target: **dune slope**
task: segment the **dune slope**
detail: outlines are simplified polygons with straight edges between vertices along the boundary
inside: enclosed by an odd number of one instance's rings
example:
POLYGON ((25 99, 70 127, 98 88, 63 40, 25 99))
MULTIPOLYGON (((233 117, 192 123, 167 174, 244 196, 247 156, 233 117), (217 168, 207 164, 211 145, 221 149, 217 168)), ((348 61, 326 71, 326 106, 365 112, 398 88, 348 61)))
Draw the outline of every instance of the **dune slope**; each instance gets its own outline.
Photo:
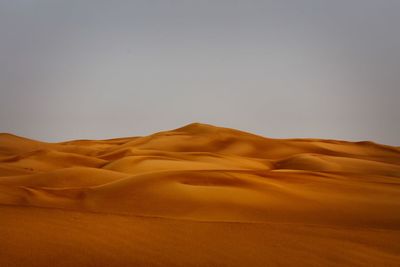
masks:
POLYGON ((0 134, 0 208, 3 216, 0 222, 0 236, 7 237, 0 244, 0 266, 329 266, 399 266, 400 256, 400 148, 369 142, 355 142, 315 139, 271 139, 232 129, 195 123, 180 128, 143 137, 132 137, 107 140, 80 140, 57 143, 46 143, 6 134, 0 134))

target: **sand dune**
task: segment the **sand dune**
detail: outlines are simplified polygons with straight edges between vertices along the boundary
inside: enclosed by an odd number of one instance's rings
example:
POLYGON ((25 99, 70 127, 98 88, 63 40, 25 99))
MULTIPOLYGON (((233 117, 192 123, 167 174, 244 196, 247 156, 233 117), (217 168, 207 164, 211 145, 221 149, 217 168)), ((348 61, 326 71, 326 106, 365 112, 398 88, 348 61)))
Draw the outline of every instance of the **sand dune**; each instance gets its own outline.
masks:
POLYGON ((52 171, 27 175, 13 176, 7 177, 5 176, 1 177, 1 185, 8 185, 21 186, 54 188, 71 187, 79 187, 92 186, 104 184, 129 176, 128 174, 95 168, 83 167, 71 167, 67 168, 63 168, 52 171))
POLYGON ((96 167, 100 167, 107 163, 107 161, 93 157, 72 153, 61 152, 54 150, 46 150, 41 149, 7 158, 3 158, 0 163, 4 166, 18 167, 22 169, 27 169, 37 171, 48 171, 57 169, 70 167, 77 166, 96 167))
POLYGON ((180 128, 143 137, 130 137, 107 140, 77 140, 58 143, 46 143, 6 134, 0 134, 0 207, 4 219, 0 221, 0 236, 8 237, 0 245, 0 266, 367 266, 399 266, 400 256, 400 149, 371 142, 355 142, 315 139, 271 139, 232 129, 195 123, 180 128))
POLYGON ((34 151, 36 150, 48 148, 58 146, 55 144, 51 144, 43 142, 36 141, 29 139, 5 133, 0 133, 0 154, 2 157, 12 155, 12 156, 26 152, 34 151))

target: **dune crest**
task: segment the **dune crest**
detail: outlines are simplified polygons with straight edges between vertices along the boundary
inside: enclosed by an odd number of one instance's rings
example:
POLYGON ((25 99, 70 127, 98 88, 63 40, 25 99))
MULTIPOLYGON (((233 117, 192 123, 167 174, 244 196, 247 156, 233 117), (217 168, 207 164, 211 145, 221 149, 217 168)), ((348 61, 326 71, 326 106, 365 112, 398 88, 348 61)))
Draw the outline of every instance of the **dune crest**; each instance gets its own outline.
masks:
MULTIPOLYGON (((3 234, 18 234, 18 225, 23 228, 23 222, 14 221, 38 215, 43 221, 63 219, 62 227, 72 226, 72 222, 64 219, 66 213, 70 213, 88 224, 96 224, 96 220, 101 217, 113 225, 123 224, 133 220, 145 231, 155 226, 161 233, 180 224, 183 230, 190 226, 201 242, 207 242, 207 237, 200 237, 200 232, 215 233, 219 231, 227 235, 224 224, 244 224, 237 231, 242 239, 248 233, 256 245, 266 241, 257 237, 257 231, 265 236, 269 233, 261 225, 272 225, 274 239, 279 239, 279 229, 287 231, 284 225, 295 225, 291 230, 297 241, 308 240, 331 247, 338 244, 337 235, 342 238, 355 229, 365 231, 344 245, 358 249, 366 249, 369 243, 370 258, 354 252, 330 257, 338 257, 344 265, 362 265, 368 260, 379 265, 395 266, 400 260, 400 174, 400 148, 369 142, 355 142, 315 139, 272 139, 237 130, 198 123, 193 123, 183 127, 142 137, 131 137, 106 140, 76 140, 58 143, 47 143, 7 134, 0 134, 0 205, 6 219, 0 222, 0 228, 9 227, 3 234), (389 245, 382 246, 379 238, 386 238, 389 245), (310 224, 317 227, 315 234, 308 228, 310 224), (354 257, 359 260, 350 260, 345 257, 354 257), (144 220, 148 220, 149 226, 145 226, 144 220)), ((171 265, 176 266, 190 266, 185 256, 176 255, 175 261, 159 255, 160 262, 152 262, 151 258, 156 256, 146 250, 147 256, 129 256, 125 250, 120 251, 127 262, 147 266, 171 265)), ((256 259, 243 259, 255 266, 291 264, 272 255, 263 255, 265 245, 253 251, 256 259)), ((243 266, 247 263, 233 257, 226 261, 210 258, 208 262, 220 266, 243 266)), ((13 262, 13 252, 9 248, 16 245, 10 241, 0 245, 0 249, 8 250, 10 256, 0 258, 0 266, 13 262)), ((38 261, 24 266, 46 266, 42 258, 47 253, 38 251, 36 255, 38 261)), ((190 244, 190 240, 177 232, 179 250, 190 244)), ((80 240, 58 236, 67 243, 83 246, 80 240)), ((112 245, 100 243, 98 250, 113 249, 112 245)), ((34 238, 23 241, 29 246, 41 241, 34 238)), ((126 233, 124 229, 110 229, 117 236, 126 233)), ((71 262, 78 265, 86 260, 85 255, 71 262)), ((57 235, 58 225, 49 228, 50 233, 57 235)), ((168 246, 174 246, 153 236, 154 240, 168 246)), ((306 259, 298 264, 308 266, 314 265, 306 259)), ((227 246, 232 252, 237 251, 238 247, 232 244, 227 246)), ((320 264, 324 263, 324 252, 320 251, 320 264)), ((95 226, 95 232, 101 236, 101 227, 95 226)), ((133 241, 145 242, 139 238, 130 237, 133 241)), ((221 257, 217 252, 210 252, 213 257, 221 257)), ((218 241, 215 250, 224 245, 218 241)), ((147 249, 151 250, 153 245, 146 243, 147 249)), ((19 266, 27 263, 20 259, 19 266)), ((291 247, 288 253, 296 254, 291 247)), ((274 248, 282 254, 285 250, 274 248)), ((289 241, 291 237, 282 233, 289 241)))

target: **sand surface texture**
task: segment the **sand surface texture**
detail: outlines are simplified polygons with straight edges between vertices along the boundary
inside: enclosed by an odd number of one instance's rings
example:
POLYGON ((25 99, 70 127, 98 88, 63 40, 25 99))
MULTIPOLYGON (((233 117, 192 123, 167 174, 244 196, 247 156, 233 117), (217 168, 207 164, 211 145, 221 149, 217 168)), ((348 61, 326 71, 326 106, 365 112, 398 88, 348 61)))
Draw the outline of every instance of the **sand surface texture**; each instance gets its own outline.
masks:
POLYGON ((106 140, 78 140, 59 143, 45 143, 7 134, 0 134, 0 267, 61 266, 70 267, 95 266, 400 266, 400 148, 368 142, 354 142, 314 139, 271 139, 236 130, 195 123, 184 127, 147 136, 106 140))

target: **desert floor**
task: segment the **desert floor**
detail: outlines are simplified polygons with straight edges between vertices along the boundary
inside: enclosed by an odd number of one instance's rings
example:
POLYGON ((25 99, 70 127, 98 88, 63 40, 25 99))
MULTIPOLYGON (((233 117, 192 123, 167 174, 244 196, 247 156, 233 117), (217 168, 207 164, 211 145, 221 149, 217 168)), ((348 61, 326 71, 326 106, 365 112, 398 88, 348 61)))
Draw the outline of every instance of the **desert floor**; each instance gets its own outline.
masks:
POLYGON ((77 140, 58 143, 47 143, 7 134, 0 134, 0 267, 61 266, 75 267, 84 266, 400 266, 400 148, 368 142, 354 142, 314 139, 271 139, 232 129, 195 123, 180 128, 143 137, 131 137, 106 140, 77 140))

